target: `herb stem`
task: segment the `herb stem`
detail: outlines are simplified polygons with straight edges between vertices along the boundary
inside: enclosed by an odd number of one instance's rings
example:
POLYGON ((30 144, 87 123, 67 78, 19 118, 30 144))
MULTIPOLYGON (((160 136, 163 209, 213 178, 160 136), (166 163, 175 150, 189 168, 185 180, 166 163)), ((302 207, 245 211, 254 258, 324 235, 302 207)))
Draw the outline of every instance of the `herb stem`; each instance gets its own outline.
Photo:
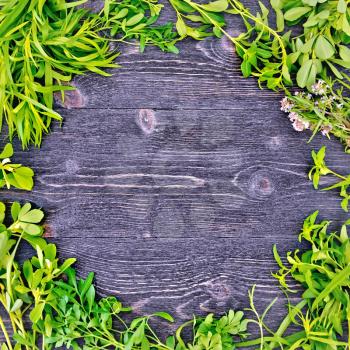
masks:
MULTIPOLYGON (((226 31, 220 26, 218 26, 216 22, 209 16, 208 16, 206 12, 201 9, 200 6, 193 2, 189 0, 186 0, 187 4, 188 3, 200 13, 204 16, 217 28, 231 41, 232 41, 234 45, 239 46, 242 50, 246 51, 246 49, 233 37, 226 31)), ((170 0, 169 0, 170 2, 172 1, 170 0)), ((178 12, 177 9, 176 12, 178 12)))
POLYGON ((229 0, 229 3, 238 10, 241 15, 252 20, 256 23, 262 26, 278 40, 282 53, 282 57, 283 63, 285 63, 287 59, 287 54, 284 43, 283 42, 280 35, 274 30, 256 17, 252 15, 251 14, 245 7, 240 4, 240 6, 237 6, 237 1, 235 0, 229 0), (243 10, 241 9, 243 6, 243 10))
POLYGON ((348 179, 346 177, 339 174, 328 168, 329 172, 335 176, 341 179, 346 180, 348 179))
POLYGON ((0 317, 0 327, 4 335, 7 345, 7 347, 10 349, 8 350, 13 350, 13 348, 7 331, 5 325, 1 316, 0 317))
POLYGON ((175 335, 178 342, 181 347, 182 348, 186 348, 186 346, 184 342, 181 337, 181 333, 183 329, 191 324, 193 324, 194 321, 192 320, 190 320, 181 325, 177 330, 175 335))
MULTIPOLYGON (((81 332, 85 334, 86 337, 90 337, 98 339, 103 341, 104 343, 107 339, 106 338, 106 334, 95 328, 101 335, 101 336, 91 333, 89 333, 85 330, 79 327, 78 328, 81 332)), ((124 349, 124 348, 123 344, 122 344, 113 338, 114 339, 109 339, 111 338, 107 337, 110 344, 108 344, 108 346, 112 345, 120 349, 124 349)))
MULTIPOLYGON (((261 343, 261 339, 259 336, 259 338, 246 341, 242 341, 242 342, 235 343, 235 347, 239 348, 244 347, 249 347, 262 344, 261 343)), ((273 337, 264 337, 265 342, 266 341, 272 340, 275 338, 273 337)))
MULTIPOLYGON (((292 310, 293 311, 289 312, 280 325, 275 334, 275 337, 280 338, 281 338, 288 327, 293 320, 297 313, 301 311, 303 307, 307 305, 307 300, 303 300, 297 304, 292 310)), ((277 346, 276 342, 272 342, 270 345, 271 349, 273 349, 277 346)))
POLYGON ((348 327, 348 349, 350 349, 350 318, 348 315, 348 321, 347 319, 348 327))

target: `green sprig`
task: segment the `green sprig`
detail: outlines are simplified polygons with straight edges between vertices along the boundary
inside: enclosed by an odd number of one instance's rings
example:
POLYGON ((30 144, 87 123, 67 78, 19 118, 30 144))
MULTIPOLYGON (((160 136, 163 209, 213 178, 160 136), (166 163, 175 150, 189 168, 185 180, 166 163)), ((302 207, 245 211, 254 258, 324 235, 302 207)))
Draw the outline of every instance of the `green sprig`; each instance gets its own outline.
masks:
POLYGON ((307 311, 297 313, 306 336, 298 341, 301 348, 307 348, 308 343, 311 349, 334 349, 346 349, 350 338, 345 342, 340 339, 344 332, 344 325, 350 321, 348 292, 350 285, 350 241, 346 230, 347 221, 342 227, 340 233, 334 232, 328 233, 329 221, 317 222, 317 211, 306 219, 300 237, 301 241, 305 240, 311 245, 310 249, 301 254, 298 249, 287 254, 288 267, 282 264, 278 255, 279 272, 273 275, 280 281, 282 287, 290 291, 286 283, 286 276, 288 275, 304 287, 303 298, 307 303, 307 311))
POLYGON ((51 0, 45 1, 12 0, 0 3, 0 127, 6 120, 10 139, 17 135, 25 148, 32 143, 36 146, 40 146, 43 134, 49 132, 52 120, 62 121, 61 116, 53 110, 54 93, 59 92, 64 96, 64 91, 74 89, 67 84, 75 74, 82 74, 88 71, 104 75, 109 75, 101 69, 116 67, 113 61, 118 54, 110 51, 108 40, 100 36, 101 20, 98 16, 76 7, 86 1, 69 2, 65 0, 55 1, 51 0))
POLYGON ((12 163, 10 158, 13 156, 13 149, 12 144, 7 143, 4 148, 0 154, 0 188, 5 186, 9 189, 11 186, 28 191, 32 190, 33 184, 33 179, 34 173, 32 169, 28 167, 23 166, 20 164, 16 164, 12 163))
POLYGON ((343 198, 341 202, 341 206, 344 211, 348 212, 348 207, 350 198, 350 194, 348 191, 350 184, 350 175, 344 176, 336 172, 328 167, 325 162, 326 148, 324 145, 318 152, 312 151, 312 156, 314 163, 314 165, 309 172, 309 179, 313 181, 314 188, 317 189, 319 185, 319 183, 321 176, 331 175, 338 180, 336 183, 328 187, 321 189, 325 191, 336 189, 340 189, 340 196, 343 198))

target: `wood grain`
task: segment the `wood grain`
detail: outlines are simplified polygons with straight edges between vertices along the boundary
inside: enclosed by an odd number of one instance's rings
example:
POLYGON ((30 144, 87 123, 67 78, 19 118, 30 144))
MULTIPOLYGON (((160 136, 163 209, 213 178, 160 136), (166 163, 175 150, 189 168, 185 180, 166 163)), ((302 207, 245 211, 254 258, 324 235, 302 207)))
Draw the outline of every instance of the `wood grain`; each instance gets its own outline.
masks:
POLYGON ((234 109, 238 101, 249 101, 259 92, 260 98, 270 102, 276 103, 275 95, 272 91, 258 89, 255 79, 245 79, 241 76, 238 59, 235 54, 232 45, 224 38, 219 40, 209 39, 204 41, 178 44, 181 54, 175 55, 160 52, 155 48, 147 48, 145 55, 139 55, 137 47, 126 48, 117 62, 123 67, 117 69, 118 73, 107 79, 94 75, 88 77, 79 77, 74 80, 75 84, 84 98, 84 107, 89 108, 152 108, 175 109, 234 109))
MULTIPOLYGON (((134 48, 123 48, 124 53, 119 60, 123 67, 112 71, 113 77, 103 79, 92 74, 74 79, 77 91, 68 95, 64 105, 56 107, 65 119, 63 127, 54 126, 52 135, 46 137, 41 148, 23 152, 17 143, 15 160, 33 167, 37 173, 35 189, 32 193, 2 190, 1 201, 30 200, 47 212, 47 237, 57 244, 62 257, 78 257, 78 268, 81 276, 92 270, 96 272, 98 290, 101 295, 116 294, 139 313, 150 313, 161 309, 172 312, 179 320, 189 319, 193 313, 224 312, 228 307, 242 308, 247 306, 247 291, 254 283, 258 285, 257 304, 260 309, 280 293, 270 273, 275 267, 270 249, 275 242, 283 252, 297 247, 297 234, 303 219, 316 209, 320 209, 322 217, 332 219, 336 228, 348 215, 340 210, 338 193, 314 191, 307 177, 311 149, 327 144, 329 161, 341 174, 350 171, 348 157, 338 143, 318 136, 310 145, 306 143, 311 134, 295 132, 284 114, 279 111, 279 95, 265 90, 259 91, 254 80, 241 78, 238 61, 228 41, 209 39, 201 42, 185 41, 179 45, 180 55, 168 55, 150 47, 143 56, 134 48)), ((270 314, 275 325, 283 313, 283 297, 270 314)))
MULTIPOLYGON (((47 138, 41 149, 31 152, 31 158, 27 160, 27 152, 17 154, 16 160, 33 166, 37 173, 35 189, 32 193, 15 193, 4 190, 3 196, 9 199, 19 197, 35 202, 49 213, 48 223, 51 235, 57 237, 154 237, 172 238, 177 237, 235 237, 239 235, 248 236, 270 232, 277 237, 295 231, 305 216, 316 209, 321 209, 324 216, 340 221, 347 217, 339 208, 337 192, 325 193, 314 191, 306 176, 310 163, 310 152, 312 147, 305 142, 310 135, 294 132, 286 116, 256 102, 256 107, 242 108, 239 101, 235 110, 189 110, 185 111, 153 110, 98 110, 62 111, 65 118, 65 125, 47 138)), ((328 142, 332 165, 339 166, 344 158, 341 146, 328 142)), ((325 139, 318 138, 312 146, 318 147, 325 139)))

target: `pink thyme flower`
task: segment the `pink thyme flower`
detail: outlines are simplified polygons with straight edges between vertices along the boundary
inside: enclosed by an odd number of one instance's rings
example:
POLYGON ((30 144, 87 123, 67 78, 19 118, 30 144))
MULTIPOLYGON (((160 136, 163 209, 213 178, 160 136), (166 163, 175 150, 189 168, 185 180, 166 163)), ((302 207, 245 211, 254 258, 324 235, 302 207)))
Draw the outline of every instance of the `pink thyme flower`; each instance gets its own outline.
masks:
POLYGON ((298 119, 299 119, 299 115, 295 112, 290 112, 292 113, 289 113, 288 117, 291 122, 293 122, 298 119))
POLYGON ((294 129, 295 130, 299 132, 304 131, 304 130, 309 128, 310 124, 308 121, 304 121, 300 119, 296 119, 292 124, 294 129))
POLYGON ((326 83, 322 80, 318 80, 316 83, 311 86, 311 88, 312 92, 316 95, 321 95, 325 94, 328 87, 329 86, 324 84, 326 83))
POLYGON ((294 105, 288 98, 289 97, 285 97, 280 101, 281 105, 281 111, 286 112, 286 113, 290 112, 294 105))
POLYGON ((328 136, 331 130, 332 130, 332 126, 330 125, 325 125, 321 127, 321 132, 323 136, 328 136))
POLYGON ((293 123, 293 128, 297 131, 302 131, 309 128, 310 127, 310 123, 307 121, 302 120, 299 114, 295 112, 291 112, 288 116, 289 120, 293 123))

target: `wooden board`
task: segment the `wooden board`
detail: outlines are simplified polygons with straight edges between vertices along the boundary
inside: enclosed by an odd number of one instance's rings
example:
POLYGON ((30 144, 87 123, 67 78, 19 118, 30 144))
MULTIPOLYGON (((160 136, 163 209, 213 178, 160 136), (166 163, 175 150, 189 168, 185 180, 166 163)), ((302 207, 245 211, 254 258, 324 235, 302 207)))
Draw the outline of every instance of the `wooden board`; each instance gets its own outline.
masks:
MULTIPOLYGON (((52 134, 46 137, 41 148, 23 152, 16 142, 16 160, 33 167, 37 173, 35 189, 32 193, 2 190, 0 199, 10 202, 14 200, 30 201, 45 209, 47 216, 47 237, 57 244, 61 257, 77 256, 80 276, 94 270, 100 295, 115 294, 126 304, 133 306, 139 315, 160 310, 170 311, 180 321, 190 318, 193 313, 222 312, 231 307, 241 309, 248 306, 247 289, 257 283, 257 305, 261 309, 280 293, 270 273, 276 269, 272 255, 272 245, 276 243, 281 252, 297 247, 297 235, 303 219, 316 209, 321 209, 321 217, 333 219, 336 227, 348 217, 340 208, 337 193, 316 192, 307 178, 311 150, 327 144, 330 164, 343 173, 349 171, 348 159, 339 143, 317 136, 311 144, 306 143, 311 134, 294 132, 285 114, 279 111, 280 95, 258 88, 254 79, 243 79, 240 74, 239 62, 227 40, 208 40, 200 42, 187 40, 179 45, 181 53, 177 55, 165 54, 149 47, 144 54, 139 54, 137 48, 123 47, 123 54, 118 61, 123 67, 112 71, 113 77, 103 78, 92 74, 74 79, 78 91, 68 94, 64 106, 57 106, 65 121, 62 128, 55 126, 52 134)), ((270 315, 271 321, 277 323, 283 312, 282 298, 270 315)))

